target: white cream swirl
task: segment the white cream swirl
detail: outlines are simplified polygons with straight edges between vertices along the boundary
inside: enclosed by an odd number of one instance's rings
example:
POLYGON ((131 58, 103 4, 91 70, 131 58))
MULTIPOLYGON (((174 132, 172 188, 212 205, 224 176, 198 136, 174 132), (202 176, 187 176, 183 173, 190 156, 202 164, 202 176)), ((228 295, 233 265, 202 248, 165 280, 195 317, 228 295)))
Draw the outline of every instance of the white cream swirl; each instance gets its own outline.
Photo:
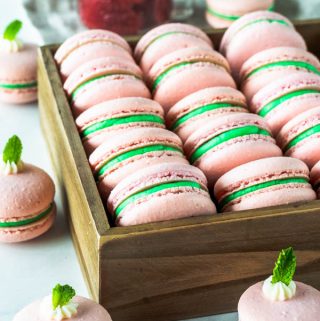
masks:
POLYGON ((53 310, 51 317, 51 320, 58 321, 64 320, 65 319, 69 319, 78 313, 77 312, 78 304, 71 301, 65 305, 61 307, 60 306, 53 310))
POLYGON ((25 164, 21 161, 17 162, 19 163, 17 164, 13 162, 7 161, 6 163, 4 162, 1 163, 0 168, 0 172, 7 176, 10 175, 14 175, 21 171, 23 169, 24 165, 25 164))
POLYGON ((272 276, 269 277, 269 278, 264 281, 262 289, 265 297, 272 301, 285 301, 290 299, 295 296, 296 290, 296 285, 294 281, 291 281, 289 285, 288 286, 282 282, 272 283, 272 276))
POLYGON ((19 39, 9 40, 2 37, 4 36, 0 37, 0 51, 5 52, 14 53, 19 51, 23 48, 23 44, 21 40, 19 39))

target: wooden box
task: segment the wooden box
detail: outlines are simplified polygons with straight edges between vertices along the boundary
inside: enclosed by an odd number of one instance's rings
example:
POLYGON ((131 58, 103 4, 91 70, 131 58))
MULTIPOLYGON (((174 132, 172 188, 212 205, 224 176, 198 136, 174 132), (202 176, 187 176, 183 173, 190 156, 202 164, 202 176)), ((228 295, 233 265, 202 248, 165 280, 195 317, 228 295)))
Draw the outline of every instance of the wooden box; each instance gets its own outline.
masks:
MULTIPOLYGON (((69 218, 72 235, 84 276, 93 298, 103 304, 110 312, 115 321, 146 321, 175 320, 234 311, 241 293, 251 284, 266 277, 272 270, 275 259, 279 250, 290 245, 295 247, 298 257, 298 272, 296 278, 311 284, 320 290, 320 201, 219 215, 186 219, 131 227, 114 227, 109 223, 86 158, 53 57, 57 46, 46 46, 40 49, 39 66, 39 99, 42 128, 48 145, 55 171, 65 194, 65 203, 69 218)), ((296 25, 307 41, 310 49, 320 56, 320 22, 309 22, 296 25)), ((216 46, 221 38, 221 32, 210 33, 216 46)))

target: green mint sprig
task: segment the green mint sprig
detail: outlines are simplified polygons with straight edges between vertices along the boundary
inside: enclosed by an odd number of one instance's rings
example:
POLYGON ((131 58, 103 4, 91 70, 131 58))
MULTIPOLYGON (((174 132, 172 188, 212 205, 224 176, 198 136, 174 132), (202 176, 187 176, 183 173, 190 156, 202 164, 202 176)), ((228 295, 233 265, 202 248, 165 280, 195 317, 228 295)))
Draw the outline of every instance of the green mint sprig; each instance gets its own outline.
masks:
POLYGON ((52 301, 53 309, 55 309, 58 307, 62 307, 68 304, 76 294, 75 290, 70 286, 68 285, 62 285, 58 284, 53 288, 52 293, 52 301))
POLYGON ((23 147, 22 143, 20 139, 17 135, 13 135, 7 142, 3 151, 3 162, 6 163, 8 162, 17 164, 20 162, 22 153, 23 147))
POLYGON ((16 37, 20 31, 23 25, 23 23, 19 20, 14 20, 7 26, 3 34, 3 38, 7 40, 12 41, 16 39, 16 37))
POLYGON ((296 258, 294 254, 292 246, 288 248, 283 250, 280 253, 274 268, 272 278, 272 284, 274 284, 278 282, 281 282, 288 286, 292 280, 296 270, 296 258))

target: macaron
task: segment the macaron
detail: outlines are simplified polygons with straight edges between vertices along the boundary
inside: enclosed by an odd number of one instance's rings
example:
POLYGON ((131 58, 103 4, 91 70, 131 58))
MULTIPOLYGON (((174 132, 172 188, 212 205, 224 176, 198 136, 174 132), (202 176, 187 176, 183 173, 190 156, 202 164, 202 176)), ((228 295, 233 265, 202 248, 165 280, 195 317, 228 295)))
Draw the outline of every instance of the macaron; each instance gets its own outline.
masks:
POLYGON ((168 24, 161 25, 151 30, 141 37, 135 48, 134 55, 143 70, 147 75, 154 63, 164 56, 177 50, 192 47, 201 47, 209 49, 213 48, 212 40, 200 29, 192 25, 179 23, 170 23, 168 24))
POLYGON ((286 18, 280 14, 268 11, 258 11, 245 15, 232 24, 228 29, 224 35, 221 43, 220 50, 226 57, 230 64, 233 74, 238 81, 239 79, 239 73, 243 63, 256 53, 271 48, 282 46, 294 47, 304 49, 306 49, 306 45, 304 40, 300 34, 296 32, 292 23, 286 18))
POLYGON ((89 157, 89 161, 100 190, 102 197, 106 198, 114 187, 127 176, 135 172, 140 169, 145 169, 154 164, 173 162, 183 164, 188 163, 183 153, 182 143, 179 137, 175 134, 165 129, 157 128, 136 128, 126 132, 120 133, 108 140, 97 148, 89 157))
POLYGON ((39 168, 30 164, 23 163, 20 159, 22 148, 21 141, 17 136, 13 136, 6 145, 3 155, 3 162, 0 168, 0 242, 13 243, 30 240, 43 234, 50 229, 54 222, 56 214, 56 207, 54 202, 55 188, 53 181, 46 172, 39 168))
POLYGON ((184 147, 187 156, 191 164, 201 169, 205 174, 208 180, 208 185, 210 189, 214 184, 223 174, 242 164, 258 159, 282 155, 281 149, 275 144, 275 140, 271 135, 269 128, 263 119, 257 115, 246 113, 235 113, 206 120, 203 124, 199 124, 199 129, 194 132, 186 141, 184 147))
POLYGON ((308 72, 315 74, 320 75, 320 63, 317 57, 303 49, 290 47, 280 47, 276 48, 273 48, 262 51, 249 58, 242 66, 240 74, 242 90, 249 102, 255 94, 262 88, 278 79, 279 79, 293 73, 308 72))
POLYGON ((311 180, 311 182, 317 194, 317 198, 320 199, 320 161, 318 162, 317 162, 315 166, 312 168, 310 176, 311 180))
POLYGON ((242 16, 248 13, 256 11, 265 10, 273 11, 274 4, 274 0, 239 0, 235 1, 225 0, 206 0, 207 6, 206 17, 208 24, 215 28, 226 28, 230 26, 233 22, 237 20, 242 16))
POLYGON ((152 90, 153 98, 161 104, 166 112, 176 103, 186 96, 204 88, 220 86, 232 87, 236 87, 235 83, 231 76, 228 63, 222 55, 215 51, 199 48, 188 48, 176 51, 163 57, 154 64, 150 71, 149 84, 152 90))
POLYGON ((216 208, 210 197, 207 188, 207 182, 203 173, 198 169, 188 164, 174 163, 162 163, 141 170, 127 177, 120 183, 115 188, 110 195, 107 204, 109 212, 113 215, 116 225, 121 226, 126 226, 170 220, 194 216, 207 215, 211 215, 216 213, 216 208))
POLYGON ((277 138, 278 143, 286 156, 297 158, 305 162, 310 169, 320 160, 320 107, 317 107, 300 114, 287 123, 281 130, 277 138))
POLYGON ((85 111, 75 120, 85 149, 88 155, 92 153, 95 149, 107 140, 111 139, 112 134, 116 134, 120 131, 127 131, 133 128, 148 127, 165 128, 164 119, 164 113, 162 107, 156 102, 150 99, 135 97, 125 97, 107 101, 92 107, 85 111))
POLYGON ((211 87, 209 88, 205 88, 187 96, 174 105, 169 111, 166 117, 168 128, 172 130, 185 142, 190 135, 195 132, 204 121, 206 121, 210 118, 214 118, 225 114, 234 113, 244 113, 248 112, 247 108, 246 99, 242 93, 230 87, 211 87))
POLYGON ((67 78, 73 71, 81 65, 91 60, 107 57, 118 57, 126 59, 133 62, 132 52, 130 47, 126 40, 117 34, 106 30, 94 29, 96 30, 90 30, 79 33, 67 39, 58 49, 55 54, 55 60, 60 67, 60 71, 63 79, 67 78))
POLYGON ((11 104, 24 104, 37 100, 37 47, 33 44, 23 43, 16 37, 22 27, 22 23, 18 20, 15 20, 8 26, 0 37, 0 101, 11 104))
POLYGON ((311 286, 300 282, 294 281, 293 278, 296 268, 296 258, 291 247, 285 250, 282 250, 277 261, 272 275, 264 281, 256 283, 247 289, 242 295, 238 304, 238 310, 239 320, 244 321, 270 321, 275 320, 280 321, 295 320, 304 321, 317 320, 320 312, 320 292, 311 286))
POLYGON ((219 206, 220 210, 224 212, 245 210, 292 203, 315 200, 316 196, 309 182, 309 170, 306 164, 297 159, 288 157, 273 157, 258 160, 246 163, 231 170, 222 176, 217 182, 214 188, 214 194, 219 206))
POLYGON ((132 62, 122 58, 110 57, 96 59, 82 65, 70 74, 65 83, 64 87, 70 99, 74 114, 77 117, 85 110, 95 105, 108 100, 124 97, 137 97, 150 98, 150 93, 142 79, 142 73, 139 67, 132 62))
POLYGON ((47 296, 28 305, 16 314, 12 321, 23 321, 38 320, 45 321, 69 319, 73 321, 112 321, 112 320, 108 312, 100 305, 93 301, 83 297, 75 295, 75 291, 68 285, 63 285, 57 284, 53 290, 51 295, 47 296))
POLYGON ((271 129, 273 134, 276 136, 284 125, 299 114, 312 108, 320 106, 320 76, 310 73, 300 73, 298 74, 293 74, 277 80, 258 91, 252 98, 250 106, 251 111, 258 114, 265 119, 271 129))

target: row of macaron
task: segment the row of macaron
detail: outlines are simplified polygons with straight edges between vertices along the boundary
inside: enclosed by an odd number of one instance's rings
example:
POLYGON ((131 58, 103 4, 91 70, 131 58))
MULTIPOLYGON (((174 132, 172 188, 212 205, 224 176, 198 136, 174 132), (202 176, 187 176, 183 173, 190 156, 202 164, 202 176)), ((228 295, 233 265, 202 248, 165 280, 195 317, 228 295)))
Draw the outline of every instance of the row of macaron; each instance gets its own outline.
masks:
MULTIPOLYGON (((261 320, 265 321, 274 320, 280 321, 295 320, 304 321, 317 320, 320 312, 320 292, 311 286, 301 282, 295 281, 295 276, 297 265, 297 259, 292 247, 290 247, 281 251, 276 262, 272 273, 268 278, 249 287, 241 296, 238 305, 239 320, 244 321, 252 321, 261 320)), ((48 321, 52 320, 57 321, 65 320, 76 321, 110 321, 112 320, 108 312, 100 305, 91 300, 76 295, 75 291, 71 286, 57 284, 53 289, 51 294, 28 305, 20 310, 13 319, 13 321, 22 321, 37 320, 48 321)))

